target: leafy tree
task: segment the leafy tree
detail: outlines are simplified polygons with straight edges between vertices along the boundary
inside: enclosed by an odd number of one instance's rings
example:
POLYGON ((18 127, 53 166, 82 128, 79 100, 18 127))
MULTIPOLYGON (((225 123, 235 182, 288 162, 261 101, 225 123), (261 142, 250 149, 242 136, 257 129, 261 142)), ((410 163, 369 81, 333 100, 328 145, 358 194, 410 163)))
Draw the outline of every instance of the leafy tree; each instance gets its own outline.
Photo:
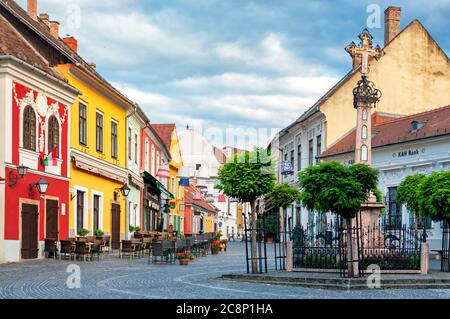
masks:
MULTIPOLYGON (((246 202, 250 203, 251 209, 251 217, 250 219, 252 231, 251 235, 252 241, 252 256, 256 257, 257 253, 256 241, 256 199, 271 192, 275 184, 275 171, 271 157, 265 150, 260 149, 256 149, 252 152, 246 152, 236 155, 219 170, 218 178, 220 182, 218 186, 221 191, 227 196, 236 198, 241 202, 246 202)), ((252 269, 253 273, 257 273, 257 259, 252 259, 252 269)))
POLYGON ((273 207, 280 207, 285 209, 292 203, 300 200, 300 193, 298 189, 286 183, 282 183, 284 184, 279 184, 275 186, 270 194, 272 198, 272 203, 273 207))
POLYGON ((446 221, 450 221, 450 171, 443 171, 439 172, 434 172, 429 176, 425 178, 419 186, 418 195, 419 213, 430 216, 433 220, 438 221, 442 220, 446 221))
POLYGON ((417 229, 419 215, 422 215, 419 204, 419 196, 420 196, 419 192, 421 183, 426 179, 426 176, 422 174, 414 174, 406 177, 399 185, 397 189, 397 200, 399 204, 405 204, 408 210, 415 214, 416 224, 417 229))
POLYGON ((299 179, 302 190, 301 201, 310 210, 315 210, 321 213, 331 212, 348 219, 354 218, 360 209, 361 205, 367 200, 371 190, 375 189, 378 182, 378 172, 367 165, 359 164, 349 167, 337 162, 328 162, 310 167, 299 173, 299 179))

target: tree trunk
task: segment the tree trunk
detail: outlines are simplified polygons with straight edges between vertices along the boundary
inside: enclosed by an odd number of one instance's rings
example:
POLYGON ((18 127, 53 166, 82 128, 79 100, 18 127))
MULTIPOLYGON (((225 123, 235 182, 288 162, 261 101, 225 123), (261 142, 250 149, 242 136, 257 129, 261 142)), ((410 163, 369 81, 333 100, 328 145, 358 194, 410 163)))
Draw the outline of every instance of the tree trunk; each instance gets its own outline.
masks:
POLYGON ((251 230, 252 228, 251 235, 251 247, 252 267, 252 273, 258 273, 258 269, 257 250, 257 234, 256 227, 257 229, 256 220, 256 201, 252 201, 251 203, 250 201, 251 211, 251 230))
POLYGON ((359 277, 358 260, 358 256, 357 237, 356 239, 357 234, 357 230, 354 223, 355 218, 347 218, 347 244, 346 251, 347 256, 348 276, 351 277, 359 277))

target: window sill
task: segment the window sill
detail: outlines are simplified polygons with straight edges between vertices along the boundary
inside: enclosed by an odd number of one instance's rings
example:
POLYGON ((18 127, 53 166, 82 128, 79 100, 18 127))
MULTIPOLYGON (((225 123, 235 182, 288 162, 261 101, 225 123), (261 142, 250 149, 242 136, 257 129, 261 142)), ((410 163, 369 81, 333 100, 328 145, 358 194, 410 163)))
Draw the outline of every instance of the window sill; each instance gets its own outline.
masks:
POLYGON ((39 158, 40 154, 37 152, 22 148, 19 148, 19 159, 20 165, 23 165, 31 169, 37 170, 38 168, 39 158))

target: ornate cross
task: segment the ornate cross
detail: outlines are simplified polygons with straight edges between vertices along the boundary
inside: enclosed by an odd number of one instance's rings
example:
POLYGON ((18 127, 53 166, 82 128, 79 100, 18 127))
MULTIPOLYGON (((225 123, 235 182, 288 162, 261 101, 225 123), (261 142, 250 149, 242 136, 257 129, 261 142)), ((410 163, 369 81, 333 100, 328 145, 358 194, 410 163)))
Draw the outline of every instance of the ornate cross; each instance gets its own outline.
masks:
POLYGON ((361 72, 364 77, 369 73, 369 59, 372 57, 377 60, 384 55, 384 51, 383 51, 378 44, 374 49, 372 42, 373 37, 372 36, 367 29, 364 29, 362 33, 358 36, 361 41, 359 47, 353 42, 346 47, 345 49, 350 55, 353 59, 356 56, 361 56, 361 72))

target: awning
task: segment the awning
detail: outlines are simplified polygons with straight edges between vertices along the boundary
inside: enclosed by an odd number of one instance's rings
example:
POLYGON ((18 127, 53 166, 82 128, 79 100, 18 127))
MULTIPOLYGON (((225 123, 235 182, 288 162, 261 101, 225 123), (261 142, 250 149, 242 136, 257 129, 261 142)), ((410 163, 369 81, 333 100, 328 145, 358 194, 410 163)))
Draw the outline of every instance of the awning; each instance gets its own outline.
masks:
POLYGON ((166 195, 168 197, 172 199, 176 198, 174 196, 174 195, 167 190, 162 183, 160 183, 157 179, 147 172, 145 170, 143 178, 145 183, 150 185, 154 187, 162 193, 166 195))

